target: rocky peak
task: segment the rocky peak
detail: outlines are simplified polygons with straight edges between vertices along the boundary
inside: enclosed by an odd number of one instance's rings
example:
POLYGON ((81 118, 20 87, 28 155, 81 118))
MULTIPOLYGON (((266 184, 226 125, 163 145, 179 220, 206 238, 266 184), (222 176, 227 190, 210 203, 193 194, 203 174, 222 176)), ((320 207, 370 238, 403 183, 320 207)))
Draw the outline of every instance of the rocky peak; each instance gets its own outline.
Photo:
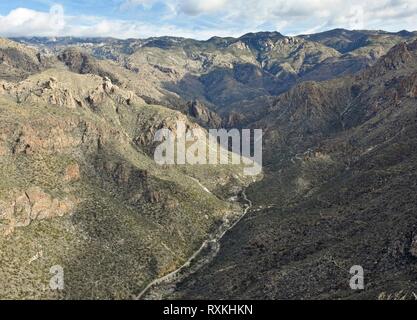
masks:
POLYGON ((411 43, 404 42, 397 45, 392 48, 386 55, 379 59, 375 65, 370 68, 365 72, 365 76, 369 76, 374 78, 385 74, 390 71, 398 70, 403 69, 407 70, 411 70, 411 67, 417 66, 417 40, 411 43))
POLYGON ((44 68, 47 67, 50 61, 34 49, 9 40, 0 38, 0 79, 4 79, 10 81, 17 81, 25 79, 30 75, 40 71, 44 68))
POLYGON ((98 60, 88 53, 78 48, 73 47, 65 50, 58 55, 58 59, 62 62, 73 72, 81 74, 93 74, 98 75, 102 77, 110 79, 113 83, 120 84, 120 81, 116 75, 111 73, 103 68, 98 60))
POLYGON ((91 73, 96 67, 94 59, 91 56, 77 48, 70 48, 65 50, 60 54, 58 56, 59 60, 63 62, 68 66, 71 71, 83 74, 87 73, 91 73))
POLYGON ((221 119, 216 113, 211 111, 201 102, 197 100, 194 100, 187 103, 188 109, 188 115, 196 119, 198 123, 206 127, 216 128, 220 126, 221 124, 221 119))
POLYGON ((251 48, 257 51, 266 51, 272 47, 274 43, 285 38, 283 35, 278 32, 261 32, 257 33, 250 33, 246 34, 238 39, 247 45, 251 48))

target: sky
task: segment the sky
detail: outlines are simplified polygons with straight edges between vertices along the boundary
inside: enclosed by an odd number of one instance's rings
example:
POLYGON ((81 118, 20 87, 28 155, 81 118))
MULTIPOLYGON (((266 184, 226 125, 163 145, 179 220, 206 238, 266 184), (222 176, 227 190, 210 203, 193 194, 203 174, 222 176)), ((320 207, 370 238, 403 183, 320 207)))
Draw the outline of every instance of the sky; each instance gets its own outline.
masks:
POLYGON ((248 32, 267 31, 278 31, 286 35, 309 34, 336 28, 386 30, 386 31, 417 30, 417 0, 259 0, 83 0, 0 0, 0 36, 6 37, 27 36, 82 36, 126 38, 145 38, 153 36, 178 36, 199 39, 207 39, 213 36, 239 36, 248 32))

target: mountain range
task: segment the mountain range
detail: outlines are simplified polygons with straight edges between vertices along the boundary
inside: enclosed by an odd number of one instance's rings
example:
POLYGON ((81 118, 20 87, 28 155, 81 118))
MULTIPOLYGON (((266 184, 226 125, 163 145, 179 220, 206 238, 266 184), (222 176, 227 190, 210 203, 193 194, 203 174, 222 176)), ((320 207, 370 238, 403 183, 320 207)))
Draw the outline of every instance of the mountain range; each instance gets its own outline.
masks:
POLYGON ((289 37, 276 32, 249 33, 239 38, 215 37, 205 41, 171 37, 120 40, 109 38, 17 38, 0 40, 0 259, 0 298, 83 299, 134 299, 149 283, 178 269, 224 224, 242 215, 246 198, 250 199, 251 207, 243 218, 220 239, 220 249, 212 258, 188 275, 168 285, 169 290, 155 286, 152 290, 167 299, 367 299, 412 298, 416 288, 417 247, 416 188, 417 32, 352 31, 337 29, 321 33, 289 37), (243 176, 241 166, 158 166, 153 159, 155 131, 164 128, 175 130, 176 121, 183 121, 191 128, 260 129, 264 131, 264 171, 256 178, 243 176), (65 271, 65 291, 57 292, 49 288, 50 266, 61 265, 65 271), (355 292, 349 288, 350 268, 355 265, 364 266, 366 289, 355 292))

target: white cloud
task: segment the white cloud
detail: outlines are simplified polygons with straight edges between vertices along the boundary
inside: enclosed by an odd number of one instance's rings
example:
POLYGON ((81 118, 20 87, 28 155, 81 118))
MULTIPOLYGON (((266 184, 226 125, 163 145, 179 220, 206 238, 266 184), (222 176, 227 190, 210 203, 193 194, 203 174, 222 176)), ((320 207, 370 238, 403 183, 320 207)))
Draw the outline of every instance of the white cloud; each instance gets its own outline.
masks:
MULTIPOLYGON (((86 17, 82 20, 89 19, 88 23, 82 24, 76 24, 68 23, 62 35, 86 37, 112 37, 124 39, 131 38, 146 38, 156 36, 177 36, 190 38, 207 39, 211 37, 214 34, 221 36, 230 36, 230 31, 220 29, 200 30, 195 30, 184 28, 171 24, 152 25, 150 24, 132 21, 116 20, 101 19, 94 17, 86 17), (91 20, 95 20, 92 24, 91 20)), ((239 34, 235 34, 237 37, 239 34)), ((68 19, 69 21, 73 19, 68 19)))
POLYGON ((147 9, 151 8, 152 6, 155 2, 155 0, 127 0, 121 4, 121 9, 126 10, 136 6, 141 6, 147 9))
POLYGON ((61 5, 54 5, 48 13, 22 8, 15 9, 0 18, 0 35, 5 36, 63 36, 67 35, 78 36, 109 36, 121 38, 141 38, 166 35, 206 39, 212 36, 237 36, 247 32, 266 30, 276 30, 288 35, 317 32, 334 28, 361 29, 383 29, 389 31, 398 31, 402 29, 417 30, 417 0, 411 0, 291 0, 161 0, 126 0, 121 7, 127 11, 138 5, 144 10, 143 15, 150 18, 143 21, 122 19, 123 9, 119 15, 119 19, 106 18, 95 16, 65 16, 61 5), (161 4, 165 4, 166 12, 161 11, 161 4))
POLYGON ((21 36, 28 35, 55 36, 60 34, 65 27, 64 10, 61 5, 53 5, 49 12, 41 12, 24 8, 18 8, 11 11, 7 16, 0 16, 0 31, 3 36, 21 36))
MULTIPOLYGON (((200 15, 208 16, 227 27, 250 29, 258 29, 264 26, 273 26, 282 25, 285 20, 285 30, 278 31, 293 31, 297 33, 303 30, 316 30, 340 27, 353 29, 372 28, 387 29, 393 31, 407 28, 413 30, 417 29, 417 19, 411 19, 417 17, 417 0, 411 0, 300 0, 177 0, 146 0, 148 6, 157 3, 164 3, 171 7, 175 7, 178 15, 182 14, 191 16, 200 15)), ((127 0, 131 2, 145 0, 127 0)))
POLYGON ((108 19, 100 17, 90 16, 65 16, 63 7, 59 5, 53 5, 49 12, 42 12, 24 8, 18 8, 13 10, 8 14, 4 16, 0 16, 0 36, 10 37, 31 36, 45 36, 49 37, 58 36, 79 36, 127 38, 144 38, 154 36, 162 36, 166 35, 203 38, 209 38, 213 32, 222 36, 226 36, 230 34, 224 30, 204 30, 194 31, 190 29, 178 27, 174 24, 152 24, 128 20, 108 19))
POLYGON ((217 11, 223 8, 224 8, 227 3, 227 0, 207 0, 203 1, 199 0, 182 0, 179 5, 180 11, 184 12, 186 14, 193 15, 197 15, 203 13, 208 13, 217 11))

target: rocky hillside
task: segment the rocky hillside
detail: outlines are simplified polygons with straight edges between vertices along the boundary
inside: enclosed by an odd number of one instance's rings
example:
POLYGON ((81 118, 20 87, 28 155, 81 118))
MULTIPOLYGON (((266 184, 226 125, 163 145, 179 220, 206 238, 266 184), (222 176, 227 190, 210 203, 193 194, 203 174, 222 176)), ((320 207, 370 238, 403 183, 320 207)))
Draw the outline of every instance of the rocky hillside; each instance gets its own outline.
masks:
POLYGON ((354 76, 321 83, 304 83, 281 95, 269 110, 270 114, 255 125, 266 128, 267 170, 265 180, 250 188, 249 194, 255 202, 257 208, 224 239, 222 252, 214 262, 179 285, 175 298, 260 299, 382 299, 400 297, 412 298, 416 291, 417 245, 417 218, 415 214, 415 194, 417 190, 417 159, 414 151, 417 147, 416 104, 417 42, 395 46, 373 66, 354 76), (355 291, 349 289, 350 267, 361 264, 365 271, 365 291, 355 291))
POLYGON ((166 298, 216 299, 383 298, 416 293, 417 221, 415 215, 416 148, 417 46, 417 34, 409 32, 351 31, 339 29, 307 36, 288 37, 276 32, 249 33, 239 38, 213 38, 206 41, 169 37, 121 40, 106 38, 24 38, 0 41, 0 260, 0 298, 134 298, 150 282, 179 268, 224 221, 243 211, 236 199, 237 193, 251 184, 245 193, 253 202, 253 209, 222 241, 221 250, 212 262, 179 284, 176 291, 166 298), (264 132, 264 177, 260 182, 244 176, 240 166, 158 166, 153 158, 155 132, 162 128, 174 129, 179 119, 192 128, 262 128, 264 132), (355 292, 348 288, 349 270, 354 264, 365 267, 366 290, 355 292), (61 292, 49 290, 50 268, 56 265, 64 267, 66 288, 61 292))
POLYGON ((10 81, 16 81, 21 80, 32 74, 39 72, 47 67, 51 64, 53 57, 43 54, 35 49, 20 44, 9 40, 0 38, 0 79, 6 79, 10 81))
MULTIPOLYGON (((183 121, 191 128, 199 126, 180 113, 160 106, 147 104, 133 92, 114 84, 105 74, 97 75, 102 69, 83 55, 71 52, 62 54, 48 70, 39 69, 21 81, 11 82, 3 79, 0 83, 0 229, 1 263, 0 298, 80 298, 84 299, 109 298, 132 298, 150 281, 179 267, 224 219, 241 211, 239 205, 228 200, 239 189, 250 182, 243 174, 242 168, 234 166, 158 166, 153 159, 155 131, 162 128, 175 130, 177 121, 183 121), (61 265, 65 272, 65 291, 59 292, 49 290, 50 267, 61 265)), ((9 64, 19 65, 22 58, 29 59, 24 50, 18 55, 11 55, 9 64)))
POLYGON ((364 31, 334 30, 326 33, 307 36, 288 37, 276 32, 249 33, 239 38, 223 38, 215 37, 205 41, 198 41, 190 39, 166 37, 135 40, 61 38, 51 40, 44 38, 16 39, 21 42, 35 46, 46 52, 55 53, 65 61, 66 57, 76 54, 73 49, 67 50, 71 46, 83 51, 82 57, 74 58, 79 62, 71 68, 78 68, 78 72, 88 72, 104 74, 128 87, 148 102, 163 105, 186 113, 188 104, 197 99, 222 118, 223 126, 236 125, 235 113, 240 114, 241 119, 240 124, 247 124, 261 118, 271 98, 286 91, 298 83, 305 81, 323 81, 355 73, 371 65, 397 43, 415 38, 416 34, 407 32, 391 33, 364 31), (240 110, 251 104, 258 104, 257 110, 240 110), (80 70, 81 61, 85 61, 84 70, 80 70), (94 57, 101 61, 92 63, 94 57))

